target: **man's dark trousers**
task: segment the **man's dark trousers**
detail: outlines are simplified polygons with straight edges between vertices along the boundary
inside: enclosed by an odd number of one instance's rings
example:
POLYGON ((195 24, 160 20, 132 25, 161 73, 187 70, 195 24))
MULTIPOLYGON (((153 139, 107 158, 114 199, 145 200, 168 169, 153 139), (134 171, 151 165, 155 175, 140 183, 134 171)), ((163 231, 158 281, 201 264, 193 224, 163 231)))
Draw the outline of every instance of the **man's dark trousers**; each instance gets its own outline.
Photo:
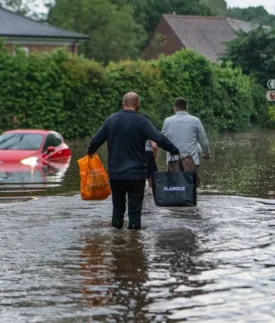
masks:
POLYGON ((128 208, 129 224, 128 229, 137 229, 137 230, 141 228, 141 215, 143 200, 144 198, 145 180, 110 180, 110 182, 112 193, 113 207, 112 226, 120 230, 123 226, 124 219, 124 215, 126 211, 126 195, 128 195, 128 208))

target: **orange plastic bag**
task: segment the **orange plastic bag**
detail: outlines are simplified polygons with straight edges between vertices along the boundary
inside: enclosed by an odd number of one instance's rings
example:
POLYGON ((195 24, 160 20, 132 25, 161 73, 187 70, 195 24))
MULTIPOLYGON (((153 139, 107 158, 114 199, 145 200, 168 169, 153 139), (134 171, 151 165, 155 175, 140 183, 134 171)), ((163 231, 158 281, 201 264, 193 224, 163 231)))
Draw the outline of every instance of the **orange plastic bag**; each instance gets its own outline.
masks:
POLYGON ((92 157, 88 156, 88 155, 82 158, 77 161, 79 166, 81 185, 80 183, 81 198, 84 200, 103 200, 108 198, 111 193, 110 184, 109 186, 108 176, 103 165, 102 164, 97 154, 92 157))

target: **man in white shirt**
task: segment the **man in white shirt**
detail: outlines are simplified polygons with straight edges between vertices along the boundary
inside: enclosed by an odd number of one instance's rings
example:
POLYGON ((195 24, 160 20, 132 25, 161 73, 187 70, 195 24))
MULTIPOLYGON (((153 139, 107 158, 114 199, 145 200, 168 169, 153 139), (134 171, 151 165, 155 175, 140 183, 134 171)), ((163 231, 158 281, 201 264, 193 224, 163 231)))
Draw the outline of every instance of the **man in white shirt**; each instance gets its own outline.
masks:
MULTIPOLYGON (((175 99, 174 109, 175 115, 166 119, 165 119, 162 131, 166 136, 180 151, 180 157, 176 156, 172 158, 170 154, 167 154, 168 171, 174 172, 183 171, 196 171, 200 163, 199 154, 200 156, 199 145, 200 145, 204 159, 210 159, 210 151, 209 142, 203 126, 199 118, 193 116, 188 113, 188 108, 186 100, 182 98, 175 99)), ((197 179, 198 184, 200 184, 199 177, 197 179)))

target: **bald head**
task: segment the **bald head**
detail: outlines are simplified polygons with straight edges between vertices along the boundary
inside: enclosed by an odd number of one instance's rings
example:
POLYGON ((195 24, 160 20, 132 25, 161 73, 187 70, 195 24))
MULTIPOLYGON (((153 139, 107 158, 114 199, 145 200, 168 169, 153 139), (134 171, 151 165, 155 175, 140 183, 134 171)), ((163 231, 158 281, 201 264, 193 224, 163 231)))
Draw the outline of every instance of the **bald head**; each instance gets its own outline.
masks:
POLYGON ((123 108, 127 110, 127 109, 130 110, 138 111, 139 106, 140 102, 140 98, 138 94, 134 92, 130 92, 124 95, 122 105, 123 103, 123 108))

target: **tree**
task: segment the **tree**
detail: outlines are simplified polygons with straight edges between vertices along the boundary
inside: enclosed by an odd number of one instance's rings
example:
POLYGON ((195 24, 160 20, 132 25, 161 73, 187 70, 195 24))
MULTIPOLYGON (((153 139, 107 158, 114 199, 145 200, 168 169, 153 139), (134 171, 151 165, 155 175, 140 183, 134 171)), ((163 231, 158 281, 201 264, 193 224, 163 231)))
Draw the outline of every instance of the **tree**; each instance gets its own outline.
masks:
POLYGON ((227 11, 227 4, 225 0, 203 0, 203 4, 210 8, 213 14, 221 16, 225 16, 227 11))
POLYGON ((227 48, 225 54, 222 55, 223 62, 232 61, 234 66, 241 67, 244 73, 249 74, 253 74, 262 85, 266 87, 267 81, 274 78, 275 74, 275 29, 270 28, 258 27, 247 33, 240 31, 237 33, 238 37, 234 40, 226 44, 227 48))
POLYGON ((163 14, 172 14, 174 13, 178 15, 212 15, 210 8, 203 3, 199 0, 150 0, 152 1, 144 0, 112 0, 112 2, 118 6, 130 4, 134 7, 136 20, 143 23, 146 31, 149 33, 153 32, 160 20, 163 14))
POLYGON ((181 14, 210 15, 211 10, 199 0, 115 0, 56 0, 54 5, 50 6, 48 18, 49 22, 58 26, 87 34, 91 37, 86 44, 82 46, 81 50, 86 56, 106 63, 110 60, 118 60, 138 57, 144 46, 146 40, 159 22, 163 14, 181 14))
POLYGON ((36 10, 37 5, 35 0, 0 0, 0 7, 2 7, 13 11, 22 15, 26 15, 30 16, 31 15, 36 17, 36 15, 34 12, 35 8, 36 10))
POLYGON ((142 26, 133 19, 134 11, 133 7, 129 4, 124 4, 121 6, 111 3, 110 0, 56 0, 55 4, 49 9, 48 21, 51 23, 61 27, 83 33, 89 35, 89 41, 82 46, 81 51, 89 58, 93 58, 106 64, 111 60, 115 61, 137 57, 144 42, 145 38, 145 32, 142 26))
POLYGON ((254 23, 272 26, 275 26, 275 16, 271 14, 269 14, 263 6, 256 6, 258 7, 239 8, 237 7, 228 9, 226 15, 231 18, 242 20, 254 23))

